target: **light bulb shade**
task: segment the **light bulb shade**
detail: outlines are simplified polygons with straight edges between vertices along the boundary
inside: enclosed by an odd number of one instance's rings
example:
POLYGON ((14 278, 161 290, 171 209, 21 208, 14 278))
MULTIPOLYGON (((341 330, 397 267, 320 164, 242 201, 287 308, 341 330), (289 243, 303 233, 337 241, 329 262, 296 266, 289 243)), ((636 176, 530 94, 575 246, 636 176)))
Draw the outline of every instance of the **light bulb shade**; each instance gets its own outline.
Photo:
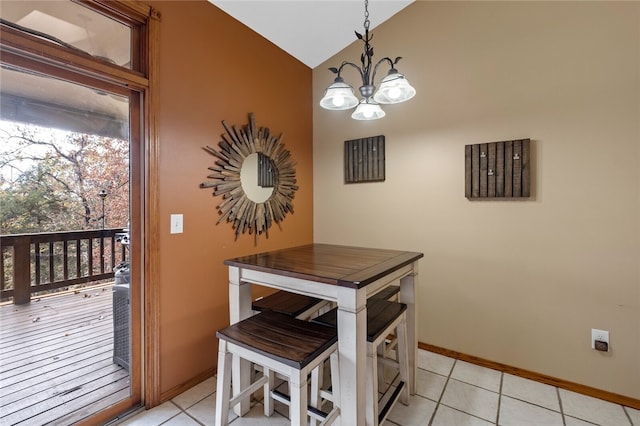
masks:
POLYGON ((394 69, 392 69, 386 77, 382 80, 378 89, 374 95, 374 100, 379 103, 386 104, 391 104, 403 102, 412 98, 416 94, 416 90, 411 86, 405 77, 394 69))
POLYGON ((333 110, 344 110, 352 108, 358 104, 358 100, 354 94, 352 87, 346 83, 339 77, 325 90, 325 93, 320 102, 320 106, 326 109, 333 110))
POLYGON ((386 114, 378 104, 374 102, 370 99, 363 99, 358 106, 351 116, 353 119, 360 120, 373 120, 381 118, 385 116, 386 114))

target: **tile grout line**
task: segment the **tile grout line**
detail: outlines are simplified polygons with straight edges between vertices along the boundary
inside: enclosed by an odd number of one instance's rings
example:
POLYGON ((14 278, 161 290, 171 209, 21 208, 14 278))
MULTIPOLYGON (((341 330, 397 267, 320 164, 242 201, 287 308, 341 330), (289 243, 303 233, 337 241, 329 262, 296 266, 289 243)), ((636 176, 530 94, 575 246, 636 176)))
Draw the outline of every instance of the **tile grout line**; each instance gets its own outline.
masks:
MULTIPOLYGON (((198 424, 202 426, 206 426, 205 424, 201 422, 196 418, 189 413, 186 409, 181 409, 183 408, 179 407, 185 415, 192 419, 198 424)), ((197 403, 193 404, 188 408, 194 407, 197 403)), ((208 396, 199 401, 198 403, 207 398, 208 396)), ((176 405, 178 404, 173 403, 176 405)))
POLYGON ((432 415, 428 423, 429 426, 431 426, 432 425, 439 407, 440 407, 441 402, 447 387, 453 371, 457 362, 457 358, 456 360, 455 358, 451 368, 449 372, 441 393, 436 404, 436 406, 432 415))
MULTIPOLYGON (((186 414, 184 410, 176 403, 172 399, 168 401, 168 402, 177 408, 178 408, 179 412, 165 420, 159 423, 160 426, 165 424, 167 423, 178 416, 182 413, 184 413, 186 414)), ((197 422, 200 424, 202 423, 197 422)))
POLYGON ((633 420, 632 420, 630 415, 626 406, 622 406, 623 411, 627 417, 631 426, 634 426, 634 424, 633 420))
MULTIPOLYGON (((549 411, 560 414, 563 419, 563 425, 567 426, 564 420, 565 415, 562 408, 562 403, 559 394, 560 387, 552 386, 555 391, 557 398, 558 405, 558 409, 553 408, 549 408, 549 407, 540 403, 533 402, 529 400, 522 397, 518 397, 513 395, 505 395, 501 393, 501 397, 503 396, 523 403, 549 411)), ((567 415, 569 417, 588 422, 587 420, 577 418, 573 416, 567 415)), ((632 426, 637 426, 632 423, 632 426)), ((508 374, 507 372, 502 374, 508 374)))
POLYGON ((502 372, 501 371, 500 376, 499 394, 498 403, 496 416, 496 420, 495 424, 499 426, 500 416, 500 411, 503 393, 502 394, 504 378, 504 373, 502 372))
POLYGON ((555 387, 559 405, 560 413, 562 417, 563 426, 564 425, 566 426, 566 420, 563 408, 562 400, 560 395, 560 391, 558 387, 555 387))
POLYGON ((195 421, 198 425, 205 426, 205 424, 201 422, 196 418, 191 415, 187 412, 185 411, 184 413, 190 418, 195 421))

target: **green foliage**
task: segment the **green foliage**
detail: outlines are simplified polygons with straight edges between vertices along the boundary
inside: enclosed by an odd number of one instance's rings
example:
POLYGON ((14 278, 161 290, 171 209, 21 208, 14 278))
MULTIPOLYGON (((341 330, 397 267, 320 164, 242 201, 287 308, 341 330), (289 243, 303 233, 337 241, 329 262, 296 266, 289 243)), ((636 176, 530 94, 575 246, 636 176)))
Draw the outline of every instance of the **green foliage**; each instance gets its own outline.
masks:
POLYGON ((56 230, 55 219, 67 211, 62 194, 54 192, 46 180, 46 170, 47 164, 43 162, 34 166, 19 176, 14 185, 0 191, 0 227, 3 231, 10 230, 14 233, 31 233, 56 230))

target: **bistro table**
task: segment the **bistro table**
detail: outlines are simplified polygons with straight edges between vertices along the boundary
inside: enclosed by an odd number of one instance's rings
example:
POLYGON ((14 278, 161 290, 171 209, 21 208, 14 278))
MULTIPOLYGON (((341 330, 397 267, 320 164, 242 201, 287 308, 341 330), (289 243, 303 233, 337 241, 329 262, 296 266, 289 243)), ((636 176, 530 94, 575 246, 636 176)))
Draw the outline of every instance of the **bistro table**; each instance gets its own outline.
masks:
MULTIPOLYGON (((230 259, 224 262, 229 268, 230 323, 233 324, 252 315, 251 285, 256 284, 336 302, 338 307, 338 335, 340 379, 340 408, 342 425, 365 425, 366 303, 368 297, 393 284, 400 284, 400 301, 407 304, 407 328, 409 349, 409 391, 415 395, 416 354, 417 350, 416 331, 415 289, 418 271, 418 260, 423 257, 422 253, 393 250, 355 247, 325 244, 312 244, 230 259)), ((250 379, 250 363, 234 357, 232 371, 233 389, 246 388, 250 379)), ((236 414, 243 415, 249 411, 249 399, 236 405, 236 414)))

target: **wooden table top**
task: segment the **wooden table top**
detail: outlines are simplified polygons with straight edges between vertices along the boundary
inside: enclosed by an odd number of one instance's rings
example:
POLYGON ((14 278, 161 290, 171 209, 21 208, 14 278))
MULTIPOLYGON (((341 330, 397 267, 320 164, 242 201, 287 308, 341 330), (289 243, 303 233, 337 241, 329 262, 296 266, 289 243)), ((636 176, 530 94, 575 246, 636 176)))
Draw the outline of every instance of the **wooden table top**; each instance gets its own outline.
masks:
POLYGON ((312 244, 251 255, 225 260, 225 265, 320 282, 354 288, 360 288, 424 257, 423 253, 393 250, 357 247, 326 244, 312 244))

